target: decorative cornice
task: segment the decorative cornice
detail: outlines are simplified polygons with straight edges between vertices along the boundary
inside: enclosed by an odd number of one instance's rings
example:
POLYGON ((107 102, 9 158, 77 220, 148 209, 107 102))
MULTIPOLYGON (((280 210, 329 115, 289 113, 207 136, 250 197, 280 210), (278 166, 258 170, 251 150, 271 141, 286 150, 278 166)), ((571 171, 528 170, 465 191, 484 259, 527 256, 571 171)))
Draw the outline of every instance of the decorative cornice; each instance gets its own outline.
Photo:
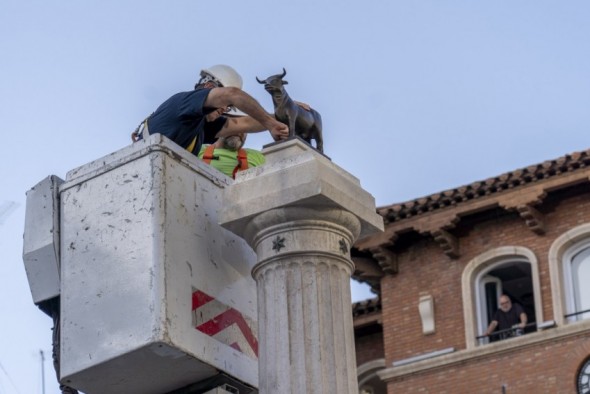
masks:
POLYGON ((368 284, 375 293, 378 293, 380 286, 380 279, 385 275, 382 269, 374 258, 366 256, 358 256, 352 253, 351 257, 355 267, 352 278, 362 283, 368 284))
POLYGON ((378 213, 384 217, 385 227, 384 232, 360 239, 354 244, 359 251, 367 251, 373 248, 394 245, 401 234, 413 231, 423 235, 434 236, 449 256, 458 256, 458 250, 453 239, 444 233, 456 227, 460 220, 467 216, 488 210, 500 208, 520 215, 529 229, 539 235, 543 235, 545 231, 544 217, 537 207, 546 197, 548 193, 582 183, 588 183, 590 179, 590 149, 542 163, 458 188, 378 209, 378 213))
POLYGON ((530 166, 481 181, 475 182, 468 185, 419 198, 406 202, 378 208, 378 213, 384 217, 386 224, 425 214, 434 211, 490 196, 502 192, 536 183, 569 173, 573 173, 590 166, 590 150, 577 152, 552 160, 546 161, 540 164, 530 166))
POLYGON ((521 217, 525 220, 525 224, 534 232, 539 235, 545 234, 545 227, 544 218, 543 214, 533 207, 529 205, 523 205, 516 208, 521 217))
POLYGON ((396 249, 399 239, 412 232, 428 237, 432 237, 446 255, 453 259, 460 258, 459 238, 450 232, 467 216, 490 210, 501 209, 518 214, 530 230, 539 235, 545 234, 545 219, 543 214, 538 208, 549 193, 572 186, 590 182, 590 150, 578 152, 481 181, 409 201, 380 208, 378 212, 384 219, 385 227, 384 231, 356 241, 353 250, 371 263, 371 276, 367 275, 357 269, 354 276, 358 280, 368 283, 375 292, 379 292, 380 280, 384 274, 398 274, 396 249), (380 276, 375 276, 377 263, 381 270, 380 276))
POLYGON ((447 256, 454 259, 459 257, 459 243, 456 237, 443 229, 439 229, 431 233, 434 239, 439 245, 447 256))
POLYGON ((376 247, 368 249, 372 255, 374 259, 376 259, 379 265, 385 273, 390 274, 394 274, 398 272, 398 267, 396 255, 390 250, 385 247, 376 247))
POLYGON ((378 297, 358 302, 352 304, 352 308, 353 318, 374 313, 381 313, 382 308, 381 299, 378 297))

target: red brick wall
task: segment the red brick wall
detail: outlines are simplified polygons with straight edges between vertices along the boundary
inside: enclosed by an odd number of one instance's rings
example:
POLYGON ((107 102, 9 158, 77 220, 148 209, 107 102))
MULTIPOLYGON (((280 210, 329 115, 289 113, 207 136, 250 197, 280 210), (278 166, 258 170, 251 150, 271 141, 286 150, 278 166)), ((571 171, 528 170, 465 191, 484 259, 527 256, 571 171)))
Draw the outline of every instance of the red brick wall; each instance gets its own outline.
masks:
POLYGON ((513 352, 499 355, 491 355, 485 358, 471 361, 430 372, 423 373, 388 382, 388 394, 436 393, 441 394, 497 394, 502 393, 502 384, 506 385, 506 394, 540 393, 555 394, 571 394, 576 393, 576 373, 580 365, 590 353, 590 341, 587 336, 579 336, 574 338, 569 338, 543 346, 517 349, 513 352))
POLYGON ((364 363, 378 359, 384 358, 383 339, 382 332, 371 334, 359 337, 355 335, 355 343, 357 366, 363 365, 364 363))
MULTIPOLYGON (((551 288, 548 263, 548 254, 551 244, 563 233, 581 224, 590 222, 590 195, 587 187, 581 187, 582 195, 563 193, 556 197, 551 195, 538 209, 544 214, 546 235, 538 235, 530 230, 516 213, 496 216, 492 215, 481 221, 460 221, 452 232, 458 236, 460 258, 452 259, 443 254, 441 248, 431 238, 419 241, 398 255, 399 274, 386 276, 381 281, 385 356, 387 366, 394 361, 450 347, 460 350, 465 348, 465 339, 461 285, 461 276, 468 262, 478 255, 492 249, 505 246, 521 246, 530 249, 538 258, 544 320, 553 319, 551 288), (431 335, 423 335, 418 310, 418 298, 426 293, 434 296, 436 333, 431 335)), ((586 337, 557 342, 549 346, 533 347, 519 353, 488 358, 432 373, 390 382, 389 393, 431 392, 466 393, 501 393, 501 383, 508 384, 507 394, 529 392, 532 386, 544 393, 574 392, 575 372, 578 365, 590 351, 590 339, 586 337), (577 352, 578 357, 571 357, 571 352, 577 352), (458 385, 463 385, 465 391, 457 389, 458 385), (476 386, 477 390, 467 389, 476 386)))
POLYGON ((395 276, 386 276, 382 282, 382 300, 384 337, 386 361, 389 366, 394 361, 449 347, 464 348, 465 342, 462 311, 461 290, 461 274, 463 265, 445 256, 434 242, 423 241, 416 245, 406 254, 401 255, 398 262, 399 274, 395 276), (418 310, 419 297, 425 294, 433 295, 434 300, 436 331, 433 335, 423 335, 421 322, 418 310))

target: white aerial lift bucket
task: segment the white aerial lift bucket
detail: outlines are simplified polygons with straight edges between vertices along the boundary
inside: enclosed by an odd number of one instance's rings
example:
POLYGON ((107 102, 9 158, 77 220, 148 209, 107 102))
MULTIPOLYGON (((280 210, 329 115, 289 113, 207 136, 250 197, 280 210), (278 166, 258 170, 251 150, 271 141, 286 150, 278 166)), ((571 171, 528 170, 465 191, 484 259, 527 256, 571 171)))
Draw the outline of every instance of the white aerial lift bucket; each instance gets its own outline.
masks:
MULTIPOLYGON (((51 234, 59 234, 60 264, 50 260, 51 267, 39 263, 38 258, 24 258, 34 301, 38 304, 45 293, 59 293, 61 301, 61 382, 89 393, 165 393, 214 377, 221 372, 255 388, 258 382, 258 347, 256 327, 256 285, 250 274, 256 259, 254 252, 243 240, 218 225, 222 189, 233 181, 160 135, 156 134, 110 155, 70 171, 63 183, 45 181, 45 185, 59 185, 59 228, 51 234), (38 273, 61 265, 60 289, 56 289, 55 275, 47 275, 49 282, 44 289, 38 273)), ((30 257, 41 254, 35 246, 36 235, 24 243, 30 257)), ((57 212, 39 208, 41 215, 47 215, 46 223, 53 222, 57 212)), ((43 234, 49 240, 41 242, 45 255, 55 249, 46 245, 54 239, 43 234)), ((27 200, 27 218, 34 202, 27 200)), ((25 227, 25 240, 32 229, 25 227)))

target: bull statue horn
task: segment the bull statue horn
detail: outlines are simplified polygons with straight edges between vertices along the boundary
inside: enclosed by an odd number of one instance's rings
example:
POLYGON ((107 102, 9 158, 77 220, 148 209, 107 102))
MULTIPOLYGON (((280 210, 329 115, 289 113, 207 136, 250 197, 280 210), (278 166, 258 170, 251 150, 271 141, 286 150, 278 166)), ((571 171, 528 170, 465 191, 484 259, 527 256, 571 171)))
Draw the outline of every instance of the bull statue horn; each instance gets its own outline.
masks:
POLYGON ((286 72, 285 68, 284 67, 283 70, 283 74, 280 76, 281 80, 284 76, 285 78, 286 72))
POLYGON ((264 84, 265 82, 266 81, 261 81, 257 76, 256 78, 257 82, 261 84, 264 84))

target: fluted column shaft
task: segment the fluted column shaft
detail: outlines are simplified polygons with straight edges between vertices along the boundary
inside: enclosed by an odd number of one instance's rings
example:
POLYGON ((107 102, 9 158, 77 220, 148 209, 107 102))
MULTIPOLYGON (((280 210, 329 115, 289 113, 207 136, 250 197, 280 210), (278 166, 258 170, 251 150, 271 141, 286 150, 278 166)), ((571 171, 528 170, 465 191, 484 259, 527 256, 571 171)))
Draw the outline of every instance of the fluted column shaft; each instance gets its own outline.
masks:
POLYGON ((345 211, 336 209, 319 209, 288 207, 273 210, 260 214, 251 222, 249 238, 258 256, 258 263, 253 270, 253 276, 257 283, 258 306, 259 354, 259 390, 261 394, 282 393, 357 393, 354 339, 351 309, 350 282, 353 266, 349 252, 350 246, 360 231, 360 223, 355 216, 345 211))
POLYGON ((235 182, 224 193, 220 222, 222 226, 245 239, 257 253, 257 263, 251 271, 257 283, 259 358, 259 390, 261 394, 358 393, 357 383, 350 289, 350 278, 354 267, 349 255, 351 246, 356 239, 383 230, 383 218, 376 213, 374 198, 360 186, 359 180, 336 165, 298 138, 271 145, 262 150, 268 160, 264 166, 238 173, 235 182))

